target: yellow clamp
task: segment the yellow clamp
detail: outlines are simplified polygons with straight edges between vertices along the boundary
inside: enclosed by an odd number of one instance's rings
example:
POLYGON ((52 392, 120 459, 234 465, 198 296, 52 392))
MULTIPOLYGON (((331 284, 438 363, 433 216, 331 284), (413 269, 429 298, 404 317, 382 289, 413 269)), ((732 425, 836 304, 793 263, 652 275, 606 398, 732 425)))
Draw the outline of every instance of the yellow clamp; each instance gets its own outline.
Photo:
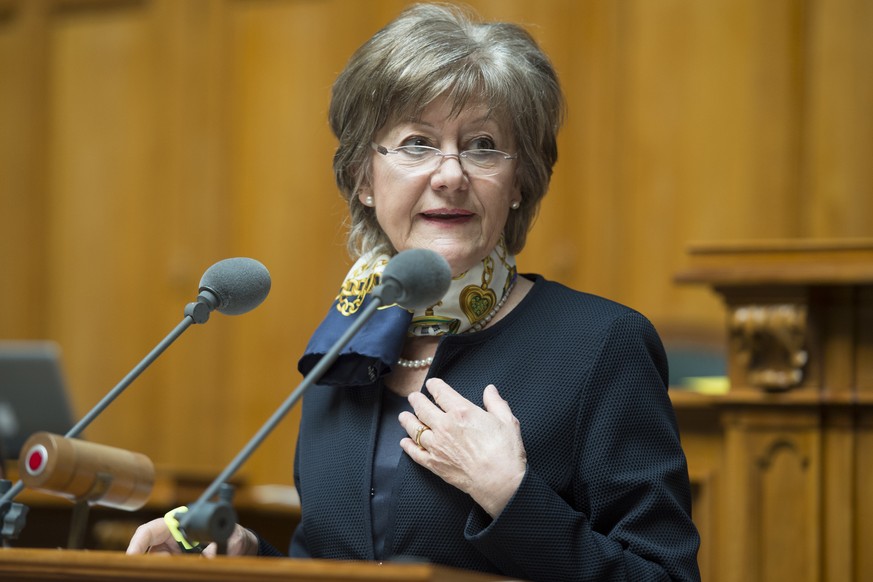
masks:
POLYGON ((164 520, 172 536, 184 553, 198 553, 202 552, 202 547, 197 541, 189 542, 180 528, 180 524, 175 515, 188 512, 187 506, 182 506, 165 513, 164 520))

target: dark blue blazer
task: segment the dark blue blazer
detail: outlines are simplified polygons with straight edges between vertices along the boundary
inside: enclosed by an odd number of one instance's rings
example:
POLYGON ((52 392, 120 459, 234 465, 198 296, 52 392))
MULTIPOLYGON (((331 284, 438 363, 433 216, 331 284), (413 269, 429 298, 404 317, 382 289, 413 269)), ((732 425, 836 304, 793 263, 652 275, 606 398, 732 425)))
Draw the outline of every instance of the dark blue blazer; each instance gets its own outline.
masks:
MULTIPOLYGON (((667 362, 659 337, 647 318, 626 307, 534 276, 535 287, 508 316, 481 332, 445 337, 440 343, 429 375, 441 378, 479 407, 486 384, 493 383, 519 420, 529 463, 521 486, 498 518, 493 521, 471 498, 402 455, 397 469, 386 549, 391 555, 530 580, 699 580, 696 556, 700 540, 690 514, 690 490, 687 467, 666 386, 667 362)), ((374 558, 369 497, 375 437, 383 386, 378 383, 358 388, 312 387, 304 398, 294 476, 302 505, 302 518, 291 544, 291 556, 366 561, 374 558)))

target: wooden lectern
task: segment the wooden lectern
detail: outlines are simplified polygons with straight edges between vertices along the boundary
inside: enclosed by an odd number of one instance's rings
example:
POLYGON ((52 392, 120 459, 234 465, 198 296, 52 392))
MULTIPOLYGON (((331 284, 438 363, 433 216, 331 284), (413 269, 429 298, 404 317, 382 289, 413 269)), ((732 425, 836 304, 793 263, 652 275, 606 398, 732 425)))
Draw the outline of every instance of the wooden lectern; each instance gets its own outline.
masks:
POLYGON ((706 284, 723 297, 727 312, 729 390, 725 394, 711 395, 675 392, 673 396, 695 490, 695 520, 700 519, 703 542, 701 553, 708 580, 755 582, 775 580, 845 582, 873 581, 873 240, 795 241, 697 245, 691 248, 688 268, 677 275, 678 282, 706 284))
POLYGON ((426 564, 353 562, 275 558, 235 557, 220 557, 209 559, 191 555, 174 556, 158 555, 128 556, 120 552, 37 549, 0 549, 0 580, 45 582, 78 580, 92 582, 114 581, 135 582, 157 581, 166 582, 250 582, 271 581, 298 582, 372 582, 381 581, 414 582, 489 582, 506 581, 506 578, 426 564))

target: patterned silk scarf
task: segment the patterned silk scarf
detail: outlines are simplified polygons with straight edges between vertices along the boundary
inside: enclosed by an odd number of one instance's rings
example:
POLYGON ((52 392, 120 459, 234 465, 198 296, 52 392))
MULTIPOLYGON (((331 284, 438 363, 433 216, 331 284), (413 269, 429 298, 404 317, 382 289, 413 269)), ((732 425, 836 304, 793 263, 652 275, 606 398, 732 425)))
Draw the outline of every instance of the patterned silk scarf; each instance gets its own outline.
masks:
MULTIPOLYGON (((397 305, 381 307, 341 352, 337 360, 318 383, 330 385, 361 385, 370 384, 389 372, 399 359, 406 336, 438 336, 475 331, 484 327, 506 300, 516 280, 517 272, 514 256, 508 254, 502 238, 495 249, 476 266, 454 278, 443 300, 434 305, 413 313, 397 305)), ((326 317, 316 330, 298 364, 299 371, 305 375, 311 370, 368 304, 371 290, 379 284, 381 274, 391 257, 369 253, 360 258, 349 271, 326 317)))

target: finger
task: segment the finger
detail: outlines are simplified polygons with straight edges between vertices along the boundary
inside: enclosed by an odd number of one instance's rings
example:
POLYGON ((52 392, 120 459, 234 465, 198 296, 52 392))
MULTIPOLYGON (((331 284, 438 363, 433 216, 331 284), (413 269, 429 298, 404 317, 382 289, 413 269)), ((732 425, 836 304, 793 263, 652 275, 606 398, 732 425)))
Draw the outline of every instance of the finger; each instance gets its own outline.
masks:
POLYGON ((233 555, 257 555, 258 551, 258 537, 252 531, 237 524, 234 533, 231 538, 229 553, 233 555))
POLYGON ((422 426, 423 424, 416 415, 411 412, 404 411, 399 414, 398 419, 409 437, 413 439, 419 426, 422 426))
POLYGON ((131 539, 126 550, 126 555, 133 555, 144 554, 147 552, 151 545, 146 539, 139 537, 135 534, 131 539))
POLYGON ((410 412, 405 411, 400 413, 399 419, 401 425, 411 439, 415 440, 415 437, 418 435, 419 429, 430 428, 428 424, 423 422, 416 416, 410 412))
POLYGON ((434 426, 438 425, 440 417, 444 415, 443 411, 423 394, 419 392, 415 392, 409 395, 408 400, 413 409, 413 416, 408 425, 403 425, 407 428, 407 432, 412 435, 419 424, 424 424, 428 426, 434 426))
POLYGON ((433 397, 435 402, 443 411, 447 411, 452 408, 462 406, 470 406, 471 404, 467 399, 462 396, 443 380, 438 378, 429 378, 425 384, 428 391, 433 397))
POLYGON ((166 546, 168 540, 171 540, 171 535, 165 523, 163 518, 157 518, 138 527, 131 539, 128 547, 126 551, 127 554, 143 554, 148 552, 153 547, 156 551, 161 547, 166 546))
POLYGON ((423 433, 431 430, 429 426, 421 421, 420 419, 410 412, 404 411, 398 417, 402 426, 411 440, 418 446, 423 433))
POLYGON ((485 389, 483 393, 483 402, 485 410, 494 415, 503 422, 512 422, 515 418, 509 406, 508 402, 501 397, 497 389, 493 384, 489 384, 485 389))
POLYGON ((213 558, 217 556, 217 545, 215 542, 211 542, 202 550, 201 555, 207 558, 213 558))
MULTIPOLYGON (((401 447, 407 455, 411 457, 416 463, 425 467, 429 467, 430 456, 427 449, 420 447, 414 442, 412 438, 403 438, 400 443, 401 447)), ((426 434, 433 434, 429 431, 426 431, 426 434)))
MULTIPOLYGON (((238 524, 235 524, 234 529, 227 541, 226 553, 230 556, 251 555, 256 555, 258 544, 255 534, 244 528, 238 524)), ((218 556, 218 546, 216 542, 211 542, 202 550, 201 555, 208 558, 212 558, 218 556)))

